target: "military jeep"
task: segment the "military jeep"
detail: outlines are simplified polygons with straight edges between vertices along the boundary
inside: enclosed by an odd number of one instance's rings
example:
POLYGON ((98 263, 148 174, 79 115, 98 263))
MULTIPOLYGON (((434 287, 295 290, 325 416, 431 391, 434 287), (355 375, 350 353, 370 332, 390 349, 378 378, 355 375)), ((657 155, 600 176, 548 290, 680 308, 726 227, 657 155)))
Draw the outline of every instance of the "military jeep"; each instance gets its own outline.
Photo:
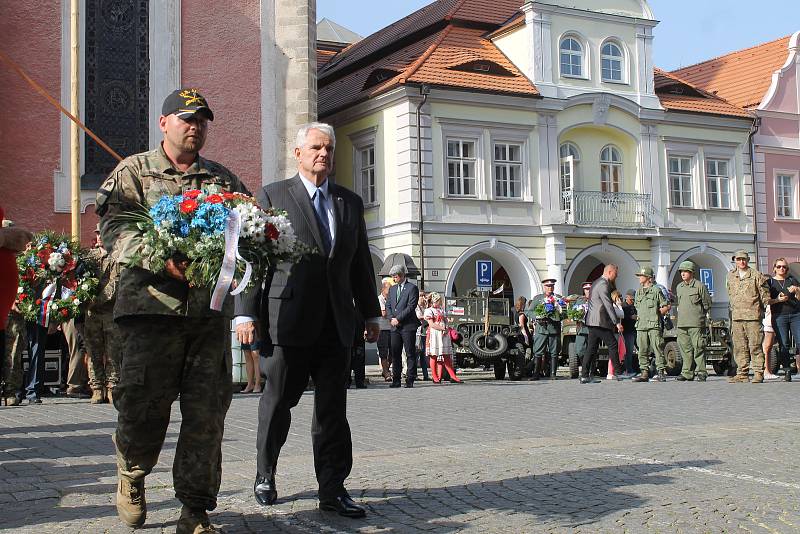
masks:
POLYGON ((519 377, 522 370, 518 368, 520 362, 524 361, 525 353, 524 347, 519 340, 519 329, 512 319, 509 300, 504 298, 490 298, 488 294, 472 292, 471 296, 463 297, 447 297, 445 312, 449 320, 449 325, 460 334, 461 340, 453 343, 455 361, 459 368, 474 368, 492 364, 494 369, 495 378, 501 380, 505 378, 507 369, 510 377, 519 377))

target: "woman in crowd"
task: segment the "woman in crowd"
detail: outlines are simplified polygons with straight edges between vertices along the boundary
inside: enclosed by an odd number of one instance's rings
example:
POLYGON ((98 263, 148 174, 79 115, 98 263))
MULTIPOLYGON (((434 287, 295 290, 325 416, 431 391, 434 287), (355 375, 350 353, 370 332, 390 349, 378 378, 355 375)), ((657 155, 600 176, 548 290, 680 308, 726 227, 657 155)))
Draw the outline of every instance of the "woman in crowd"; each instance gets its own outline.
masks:
POLYGON ((442 367, 447 370, 452 382, 462 383, 457 377, 453 367, 452 356, 453 352, 452 345, 448 330, 446 317, 442 308, 442 298, 440 294, 434 292, 429 294, 429 306, 424 313, 424 317, 428 324, 426 343, 426 351, 430 359, 430 365, 433 382, 439 384, 442 379, 442 367))
MULTIPOLYGON (((617 317, 618 322, 624 319, 623 302, 621 292, 616 289, 612 291, 611 296, 612 303, 617 317)), ((609 358, 607 380, 616 380, 616 374, 622 375, 622 369, 616 370, 609 358)), ((627 349, 622 335, 618 335, 618 345, 621 355, 621 351, 627 349)), ((625 354, 625 360, 627 360, 627 351, 625 354)))
POLYGON ((241 349, 244 354, 247 378, 247 384, 241 393, 261 393, 262 389, 261 381, 260 362, 260 341, 255 341, 254 343, 241 345, 241 349))
MULTIPOLYGON (((524 345, 524 349, 523 354, 519 355, 516 364, 517 373, 524 376, 526 356, 530 353, 531 347, 532 334, 531 334, 525 309, 527 304, 527 299, 523 296, 519 296, 515 304, 515 311, 517 315, 517 320, 520 331, 519 341, 524 345)), ((538 380, 539 376, 534 376, 534 380, 538 380)))
MULTIPOLYGON (((791 381, 791 356, 789 352, 790 343, 789 338, 790 331, 796 347, 800 341, 800 301, 798 297, 800 293, 800 282, 788 272, 789 264, 785 258, 778 258, 773 265, 773 275, 769 282, 770 292, 769 309, 771 309, 771 319, 774 330, 774 334, 778 343, 779 362, 785 367, 784 381, 791 381)), ((769 353, 765 352, 769 362, 769 353)), ((767 371, 771 371, 768 366, 767 371)), ((765 373, 765 378, 769 377, 765 373)))
POLYGON ((393 283, 392 278, 388 277, 382 279, 382 286, 381 291, 378 296, 381 310, 381 317, 379 320, 380 333, 377 341, 377 349, 383 377, 386 382, 392 382, 392 377, 390 372, 389 363, 390 360, 389 349, 391 324, 386 311, 386 302, 389 290, 393 283))
POLYGON ((773 327, 772 306, 767 304, 765 307, 765 314, 762 323, 762 327, 764 336, 762 343, 762 350, 765 356, 765 368, 764 377, 766 380, 770 380, 778 378, 777 375, 770 373, 771 365, 770 365, 772 349, 775 343, 775 331, 773 327))
POLYGON ((420 321, 420 325, 417 329, 416 336, 416 351, 417 365, 422 371, 423 376, 422 381, 429 381, 428 364, 428 359, 426 353, 426 342, 427 322, 424 317, 424 312, 428 306, 426 294, 421 290, 415 312, 417 317, 420 321))

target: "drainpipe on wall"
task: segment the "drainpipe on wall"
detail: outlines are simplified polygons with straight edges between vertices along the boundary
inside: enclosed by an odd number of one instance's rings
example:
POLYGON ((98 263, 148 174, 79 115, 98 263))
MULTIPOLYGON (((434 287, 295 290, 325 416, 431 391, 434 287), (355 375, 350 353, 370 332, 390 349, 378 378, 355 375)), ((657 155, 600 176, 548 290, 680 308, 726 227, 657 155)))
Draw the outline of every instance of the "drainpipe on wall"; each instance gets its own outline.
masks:
POLYGON ((424 84, 420 86, 420 92, 422 99, 416 108, 417 146, 417 160, 418 186, 417 190, 418 194, 419 239, 420 254, 419 259, 420 278, 419 281, 419 289, 424 291, 425 271, 424 234, 423 209, 423 177, 422 146, 421 109, 427 101, 430 90, 429 86, 424 84))
POLYGON ((756 116, 752 127, 748 137, 750 155, 751 173, 751 177, 753 190, 754 230, 754 248, 755 264, 760 271, 759 259, 758 238, 758 230, 756 194, 756 173, 755 150, 754 137, 760 127, 761 117, 756 116))

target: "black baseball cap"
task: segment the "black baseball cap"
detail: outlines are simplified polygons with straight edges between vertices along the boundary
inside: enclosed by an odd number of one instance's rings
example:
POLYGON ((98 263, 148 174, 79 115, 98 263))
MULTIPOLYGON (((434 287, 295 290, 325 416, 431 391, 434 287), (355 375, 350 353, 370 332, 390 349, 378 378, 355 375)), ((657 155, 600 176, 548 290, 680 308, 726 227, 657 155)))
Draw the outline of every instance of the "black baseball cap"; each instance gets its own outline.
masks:
POLYGON ((162 115, 166 116, 171 114, 175 114, 182 119, 186 120, 200 113, 204 114, 208 120, 213 121, 214 115, 209 106, 206 99, 193 88, 184 88, 175 90, 166 97, 162 106, 162 115))

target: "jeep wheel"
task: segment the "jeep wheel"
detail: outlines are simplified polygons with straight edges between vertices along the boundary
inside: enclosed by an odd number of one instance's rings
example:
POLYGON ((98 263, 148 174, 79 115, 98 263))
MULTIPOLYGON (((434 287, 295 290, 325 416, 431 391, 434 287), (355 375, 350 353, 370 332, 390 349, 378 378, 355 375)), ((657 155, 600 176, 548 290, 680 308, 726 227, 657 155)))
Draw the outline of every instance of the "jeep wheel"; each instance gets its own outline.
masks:
POLYGON ((579 369, 580 363, 575 348, 575 340, 567 342, 567 350, 570 375, 571 379, 577 379, 579 376, 579 369))
POLYGON ((681 374, 682 368, 682 359, 677 342, 671 341, 665 344, 664 353, 666 361, 666 370, 668 375, 675 376, 681 374))
POLYGON ((506 362, 500 358, 494 360, 493 366, 495 378, 498 380, 503 380, 506 375, 506 362))
POLYGON ((778 354, 778 347, 773 346, 766 358, 765 366, 767 371, 772 374, 776 374, 779 369, 780 365, 778 354))
POLYGON ((494 360, 498 358, 506 352, 508 348, 508 340, 502 334, 496 333, 491 333, 487 335, 481 332, 477 332, 470 337, 468 342, 470 350, 474 355, 480 359, 489 360, 494 360))

